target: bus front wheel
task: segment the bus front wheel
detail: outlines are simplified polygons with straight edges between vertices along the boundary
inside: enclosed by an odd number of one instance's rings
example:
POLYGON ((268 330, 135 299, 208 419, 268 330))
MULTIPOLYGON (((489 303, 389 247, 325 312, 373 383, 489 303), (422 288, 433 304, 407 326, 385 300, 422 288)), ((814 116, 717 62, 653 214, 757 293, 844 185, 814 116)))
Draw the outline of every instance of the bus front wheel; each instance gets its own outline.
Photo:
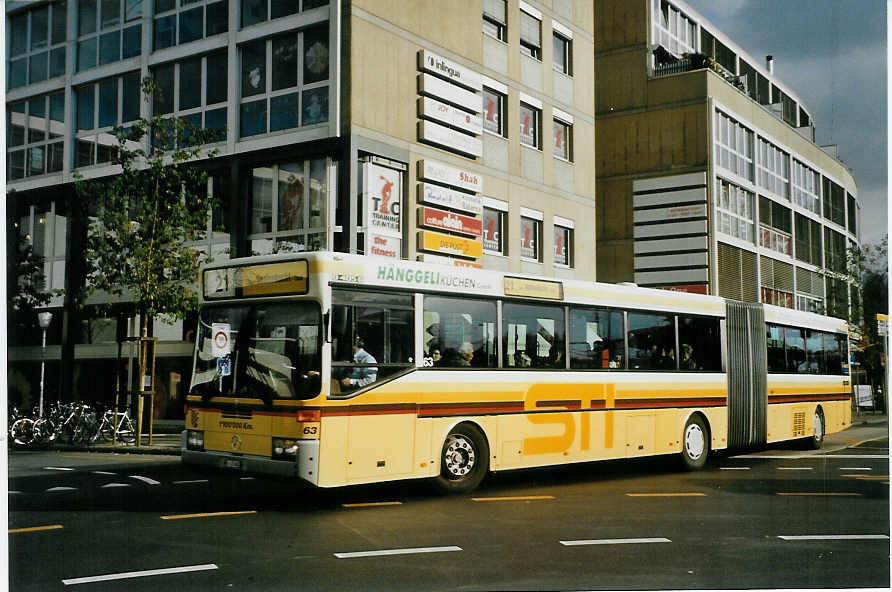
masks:
POLYGON ((815 450, 819 449, 822 447, 825 435, 825 425, 823 413, 821 408, 817 407, 813 418, 814 428, 814 435, 806 440, 809 448, 815 450))
POLYGON ((684 467, 689 470, 698 470, 704 467, 710 450, 709 433, 707 428, 702 418, 697 415, 693 415, 688 420, 683 431, 681 457, 684 467))
POLYGON ((480 429, 470 424, 460 424, 452 428, 443 445, 440 461, 441 467, 440 475, 436 477, 433 483, 436 489, 442 493, 464 493, 474 490, 481 482, 487 473, 489 461, 489 449, 486 439, 480 429))

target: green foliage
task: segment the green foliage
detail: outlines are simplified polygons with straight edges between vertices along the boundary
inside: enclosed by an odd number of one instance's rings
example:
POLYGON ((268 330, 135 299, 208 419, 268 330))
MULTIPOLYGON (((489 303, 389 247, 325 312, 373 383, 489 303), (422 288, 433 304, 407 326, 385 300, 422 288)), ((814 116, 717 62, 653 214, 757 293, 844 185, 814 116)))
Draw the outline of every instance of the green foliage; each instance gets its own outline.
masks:
MULTIPOLYGON (((201 145, 214 140, 208 131, 199 129, 176 117, 158 116, 151 119, 141 119, 127 128, 115 127, 118 144, 113 163, 121 167, 121 172, 108 178, 87 181, 78 178, 77 192, 89 217, 85 254, 88 293, 100 291, 119 296, 126 292, 132 297, 135 311, 144 327, 147 318, 159 315, 181 318, 197 306, 197 295, 194 290, 198 267, 208 256, 193 245, 205 237, 209 213, 214 205, 212 196, 207 193, 207 173, 196 162, 216 156, 217 151, 204 149, 201 145)), ((143 80, 143 93, 147 100, 159 92, 149 78, 143 80)))
POLYGON ((14 267, 8 279, 9 284, 7 289, 9 312, 14 315, 21 321, 35 323, 37 310, 48 304, 59 291, 47 291, 45 278, 43 270, 44 258, 35 253, 31 244, 23 237, 19 237, 16 243, 16 251, 14 259, 14 267))

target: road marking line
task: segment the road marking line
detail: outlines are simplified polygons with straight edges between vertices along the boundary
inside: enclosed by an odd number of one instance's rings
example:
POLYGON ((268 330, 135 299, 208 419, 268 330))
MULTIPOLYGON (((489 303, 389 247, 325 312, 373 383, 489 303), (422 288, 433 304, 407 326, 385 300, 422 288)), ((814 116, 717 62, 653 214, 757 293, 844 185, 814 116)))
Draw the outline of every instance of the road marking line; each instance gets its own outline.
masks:
POLYGON ((751 467, 720 467, 720 470, 751 470, 751 467))
POLYGON ((890 536, 884 535, 779 535, 778 538, 789 541, 796 540, 888 540, 890 536))
POLYGON ((673 542, 669 539, 665 538, 630 538, 628 539, 605 539, 585 540, 559 541, 562 545, 569 546, 592 545, 630 544, 647 543, 668 543, 673 542))
POLYGON ((56 525, 50 525, 44 526, 23 528, 11 529, 7 530, 9 534, 16 533, 32 532, 41 531, 61 529, 64 527, 58 524, 56 525))
POLYGON ((853 474, 842 474, 841 477, 855 478, 859 480, 871 481, 880 480, 885 480, 889 479, 889 475, 875 475, 853 474))
POLYGON ((144 482, 150 485, 160 485, 160 482, 147 477, 136 475, 131 475, 130 477, 144 482))
POLYGON ((708 494, 702 493, 626 493, 625 496, 636 497, 704 497, 708 494))
POLYGON ((93 474, 104 475, 116 475, 116 473, 104 471, 92 471, 93 474))
POLYGON ((217 564, 205 564, 199 565, 159 569, 94 576, 61 580, 64 585, 73 585, 112 580, 127 579, 150 576, 212 570, 218 569, 217 564))
POLYGON ((56 487, 50 488, 45 490, 45 492, 51 492, 72 491, 76 491, 77 489, 78 488, 63 486, 58 486, 60 487, 56 487))
POLYGON ((131 487, 131 484, 121 483, 111 483, 103 485, 102 484, 101 488, 112 488, 127 487, 131 487))
POLYGON ((76 470, 74 468, 64 467, 42 467, 46 470, 68 471, 72 471, 76 470))
POLYGON ((240 480, 255 480, 255 478, 253 477, 240 477, 240 480))
POLYGON ((827 454, 785 455, 770 455, 749 454, 745 455, 734 456, 729 458, 739 459, 743 458, 748 459, 768 459, 777 460, 830 459, 888 459, 889 455, 872 455, 868 454, 862 455, 833 455, 827 454))
POLYGON ((777 470, 813 470, 813 467, 777 467, 777 470))
POLYGON ((499 497, 477 498, 470 498, 475 502, 511 501, 519 501, 538 500, 555 499, 555 497, 550 495, 543 495, 539 496, 515 496, 499 497))
POLYGON ((403 502, 395 501, 389 501, 387 502, 378 502, 356 503, 342 504, 342 507, 347 508, 369 507, 384 506, 401 505, 403 502))
POLYGON ((226 516, 239 515, 256 514, 258 511, 230 511, 228 512, 221 512, 203 513, 179 515, 169 515, 161 516, 161 520, 172 520, 198 518, 226 516))
POLYGON ((845 497, 859 496, 863 495, 860 493, 834 492, 830 493, 818 492, 799 492, 797 493, 777 493, 777 495, 782 496, 820 496, 841 497, 845 497))
POLYGON ((845 470, 855 470, 868 471, 872 471, 872 469, 867 467, 841 467, 838 469, 842 471, 845 470))
POLYGON ((205 479, 206 480, 189 480, 175 481, 171 482, 174 484, 186 484, 203 483, 207 483, 210 481, 205 479))
POLYGON ((409 548, 405 549, 395 549, 375 551, 345 552, 347 553, 333 553, 338 558, 350 558, 408 554, 431 553, 443 552, 462 551, 459 546, 445 546, 443 547, 409 548))

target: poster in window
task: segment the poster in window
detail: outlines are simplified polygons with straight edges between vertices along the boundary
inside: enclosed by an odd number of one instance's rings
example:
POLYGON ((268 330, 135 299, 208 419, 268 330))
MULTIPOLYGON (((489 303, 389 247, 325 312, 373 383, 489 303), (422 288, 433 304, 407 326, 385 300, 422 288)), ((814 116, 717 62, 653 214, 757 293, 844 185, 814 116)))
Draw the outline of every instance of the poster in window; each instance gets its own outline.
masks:
POLYGON ((502 216, 501 212, 484 207, 483 216, 483 248, 488 251, 502 253, 502 216))
POLYGON ((500 116, 500 105, 499 96, 495 93, 484 89, 483 94, 483 107, 484 119, 483 123, 486 130, 496 133, 501 133, 500 116))
POLYGON ((534 259, 538 260, 538 252, 537 248, 538 238, 538 222, 532 219, 521 217, 521 257, 529 259, 534 259))
POLYGON ((533 109, 522 104, 520 105, 520 139, 521 143, 531 146, 537 146, 537 127, 536 115, 533 109))
POLYGON ((366 162, 365 167, 366 190, 365 201, 366 223, 367 231, 370 235, 385 236, 402 239, 401 207, 402 187, 402 173, 397 170, 366 162))
POLYGON ((554 229, 554 263, 558 265, 569 266, 569 237, 570 231, 566 228, 555 226, 554 229))

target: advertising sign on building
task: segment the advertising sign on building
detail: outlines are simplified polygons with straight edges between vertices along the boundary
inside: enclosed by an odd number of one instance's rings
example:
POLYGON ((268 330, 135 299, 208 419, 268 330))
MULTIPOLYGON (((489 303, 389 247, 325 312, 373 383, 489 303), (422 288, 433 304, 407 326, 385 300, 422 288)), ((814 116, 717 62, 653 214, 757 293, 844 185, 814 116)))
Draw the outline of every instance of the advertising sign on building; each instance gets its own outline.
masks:
POLYGON ((420 97, 418 100, 418 113, 420 117, 435 120, 461 129, 473 134, 478 135, 482 133, 483 125, 480 116, 472 114, 432 98, 426 97, 420 97))
POLYGON ((402 172, 372 163, 365 163, 365 183, 366 190, 365 199, 366 227, 369 234, 402 238, 401 207, 402 188, 401 183, 402 172))
POLYGON ((369 235, 369 243, 367 247, 367 251, 369 255, 380 256, 394 258, 400 258, 402 251, 402 243, 401 239, 387 236, 369 235))
POLYGON ((483 242, 485 250, 502 253, 502 217, 504 213, 494 209, 484 208, 482 223, 483 229, 483 242))
POLYGON ((481 197, 452 190, 436 185, 428 183, 419 183, 417 201, 434 205, 458 210, 476 215, 481 213, 483 209, 481 197))
POLYGON ((454 167, 436 161, 428 160, 418 160, 418 173, 420 179, 432 181, 479 193, 483 191, 482 180, 477 173, 454 167))
POLYGON ((417 255, 418 261, 456 267, 463 267, 477 269, 483 269, 483 265, 474 261, 470 261, 461 259, 458 259, 427 253, 417 255))
POLYGON ((477 138, 446 127, 431 121, 423 120, 418 122, 418 135, 419 139, 448 149, 452 151, 477 157, 482 155, 482 141, 477 138))
POLYGON ((418 76, 418 90, 419 94, 426 95, 449 103, 460 107, 474 113, 479 113, 482 107, 482 102, 480 96, 474 92, 466 90, 456 85, 426 73, 423 73, 418 76))
POLYGON ((428 50, 420 50, 418 54, 419 56, 419 68, 425 71, 432 72, 447 78, 450 82, 478 91, 482 89, 482 77, 476 72, 443 57, 428 50))
POLYGON ((521 256, 530 259, 538 259, 539 253, 537 249, 538 235, 538 226, 535 220, 521 217, 521 256))
POLYGON ((443 254, 456 255, 476 258, 482 256, 482 243, 479 241, 440 233, 431 231, 418 231, 418 247, 420 250, 431 251, 443 254))
POLYGON ((417 210, 418 214, 418 225, 436 228, 459 233, 471 235, 478 238, 482 237, 483 231, 483 225, 480 219, 453 213, 429 207, 422 207, 417 210))

